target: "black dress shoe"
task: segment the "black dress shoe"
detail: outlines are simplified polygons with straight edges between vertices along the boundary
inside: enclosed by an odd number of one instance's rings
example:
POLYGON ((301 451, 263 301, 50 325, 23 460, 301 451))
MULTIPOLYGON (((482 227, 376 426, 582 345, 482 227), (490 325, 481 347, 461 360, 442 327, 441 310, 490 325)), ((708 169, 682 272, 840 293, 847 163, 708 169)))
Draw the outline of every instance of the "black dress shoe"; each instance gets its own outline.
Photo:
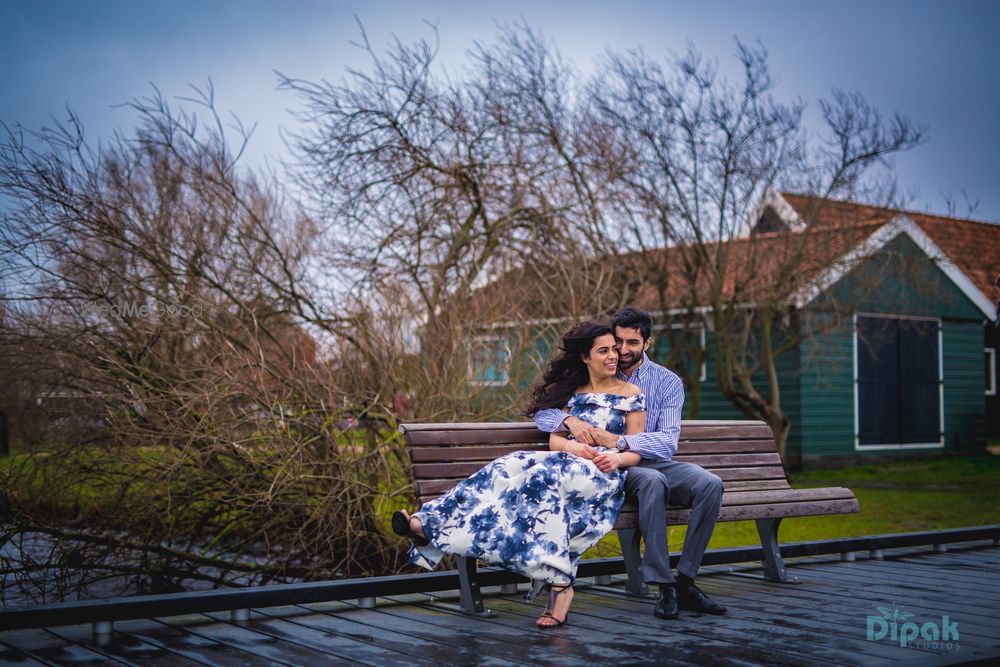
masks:
POLYGON ((693 583, 689 583, 678 587, 677 598, 677 604, 680 608, 688 611, 701 612, 717 615, 723 615, 726 611, 726 607, 713 601, 693 583))
POLYGON ((654 608, 654 615, 660 618, 667 619, 675 619, 679 618, 678 607, 678 593, 676 585, 661 585, 660 592, 658 600, 654 608))

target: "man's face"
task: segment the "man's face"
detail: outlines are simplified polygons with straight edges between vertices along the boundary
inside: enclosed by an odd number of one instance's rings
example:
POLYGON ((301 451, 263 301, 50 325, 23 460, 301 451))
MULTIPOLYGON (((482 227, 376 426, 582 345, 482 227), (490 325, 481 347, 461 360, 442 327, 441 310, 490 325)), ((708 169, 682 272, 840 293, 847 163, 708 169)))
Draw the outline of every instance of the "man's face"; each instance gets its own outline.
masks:
POLYGON ((647 339, 643 340, 641 333, 638 329, 621 327, 615 326, 615 336, 619 351, 618 369, 621 371, 627 371, 633 367, 642 360, 643 353, 648 349, 651 339, 647 339))

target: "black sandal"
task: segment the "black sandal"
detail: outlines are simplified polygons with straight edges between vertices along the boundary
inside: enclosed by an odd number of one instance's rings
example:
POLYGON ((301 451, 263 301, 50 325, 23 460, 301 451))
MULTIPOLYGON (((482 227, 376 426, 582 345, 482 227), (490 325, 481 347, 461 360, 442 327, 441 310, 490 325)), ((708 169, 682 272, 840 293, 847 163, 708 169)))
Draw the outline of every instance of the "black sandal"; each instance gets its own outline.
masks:
POLYGON ((410 528, 410 521, 413 517, 404 515, 402 511, 397 511, 393 513, 391 521, 393 531, 398 535, 410 539, 418 546, 427 546, 429 543, 429 539, 416 533, 410 528))
POLYGON ((568 620, 570 612, 568 609, 563 620, 557 619, 553 614, 555 602, 561 594, 568 590, 572 590, 572 584, 560 586, 556 586, 549 584, 549 597, 546 609, 536 622, 536 627, 544 630, 556 628, 564 626, 568 620), (544 618, 550 618, 554 620, 555 624, 546 624, 542 625, 537 622, 544 618))

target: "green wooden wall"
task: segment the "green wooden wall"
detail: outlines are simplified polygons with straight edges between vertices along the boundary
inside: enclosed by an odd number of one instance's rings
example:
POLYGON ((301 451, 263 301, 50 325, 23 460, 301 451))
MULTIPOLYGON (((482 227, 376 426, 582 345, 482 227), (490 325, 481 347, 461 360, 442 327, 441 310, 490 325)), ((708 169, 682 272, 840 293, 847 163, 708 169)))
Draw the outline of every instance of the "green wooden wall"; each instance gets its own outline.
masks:
MULTIPOLYGON (((888 243, 880 257, 860 265, 825 292, 798 317, 804 331, 820 331, 798 349, 777 359, 783 406, 792 423, 788 444, 790 454, 810 458, 859 457, 871 452, 879 455, 910 454, 915 450, 855 450, 854 345, 853 321, 849 316, 834 327, 826 315, 832 302, 860 304, 857 310, 862 313, 933 317, 942 319, 945 451, 973 451, 985 445, 985 399, 983 391, 983 314, 918 247, 908 236, 901 236, 888 243)), ((715 378, 716 368, 712 353, 712 332, 706 333, 706 346, 710 352, 697 415, 692 413, 690 400, 685 402, 685 418, 716 419, 742 419, 747 417, 722 396, 715 378)), ((548 357, 549 341, 559 337, 556 324, 533 341, 521 340, 520 351, 530 350, 531 363, 523 364, 517 382, 499 391, 525 391, 538 363, 548 357)), ((650 357, 662 363, 670 351, 664 335, 657 337, 650 357)), ((758 388, 766 388, 763 375, 754 378, 758 388)))

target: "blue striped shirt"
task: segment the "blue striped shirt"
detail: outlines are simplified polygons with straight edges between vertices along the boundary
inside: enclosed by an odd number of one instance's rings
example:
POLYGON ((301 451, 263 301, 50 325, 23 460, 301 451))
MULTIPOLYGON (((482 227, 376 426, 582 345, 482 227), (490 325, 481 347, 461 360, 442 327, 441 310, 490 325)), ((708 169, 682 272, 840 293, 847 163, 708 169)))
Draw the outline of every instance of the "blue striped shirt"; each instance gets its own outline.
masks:
MULTIPOLYGON (((684 397, 684 388, 682 380, 670 370, 651 361, 644 352, 642 362, 629 378, 619 371, 617 377, 636 385, 645 396, 647 409, 645 433, 624 436, 630 450, 640 454, 644 459, 670 460, 677 450, 684 397)), ((550 433, 565 430, 563 423, 568 414, 559 409, 540 410, 533 417, 539 430, 550 433)))

